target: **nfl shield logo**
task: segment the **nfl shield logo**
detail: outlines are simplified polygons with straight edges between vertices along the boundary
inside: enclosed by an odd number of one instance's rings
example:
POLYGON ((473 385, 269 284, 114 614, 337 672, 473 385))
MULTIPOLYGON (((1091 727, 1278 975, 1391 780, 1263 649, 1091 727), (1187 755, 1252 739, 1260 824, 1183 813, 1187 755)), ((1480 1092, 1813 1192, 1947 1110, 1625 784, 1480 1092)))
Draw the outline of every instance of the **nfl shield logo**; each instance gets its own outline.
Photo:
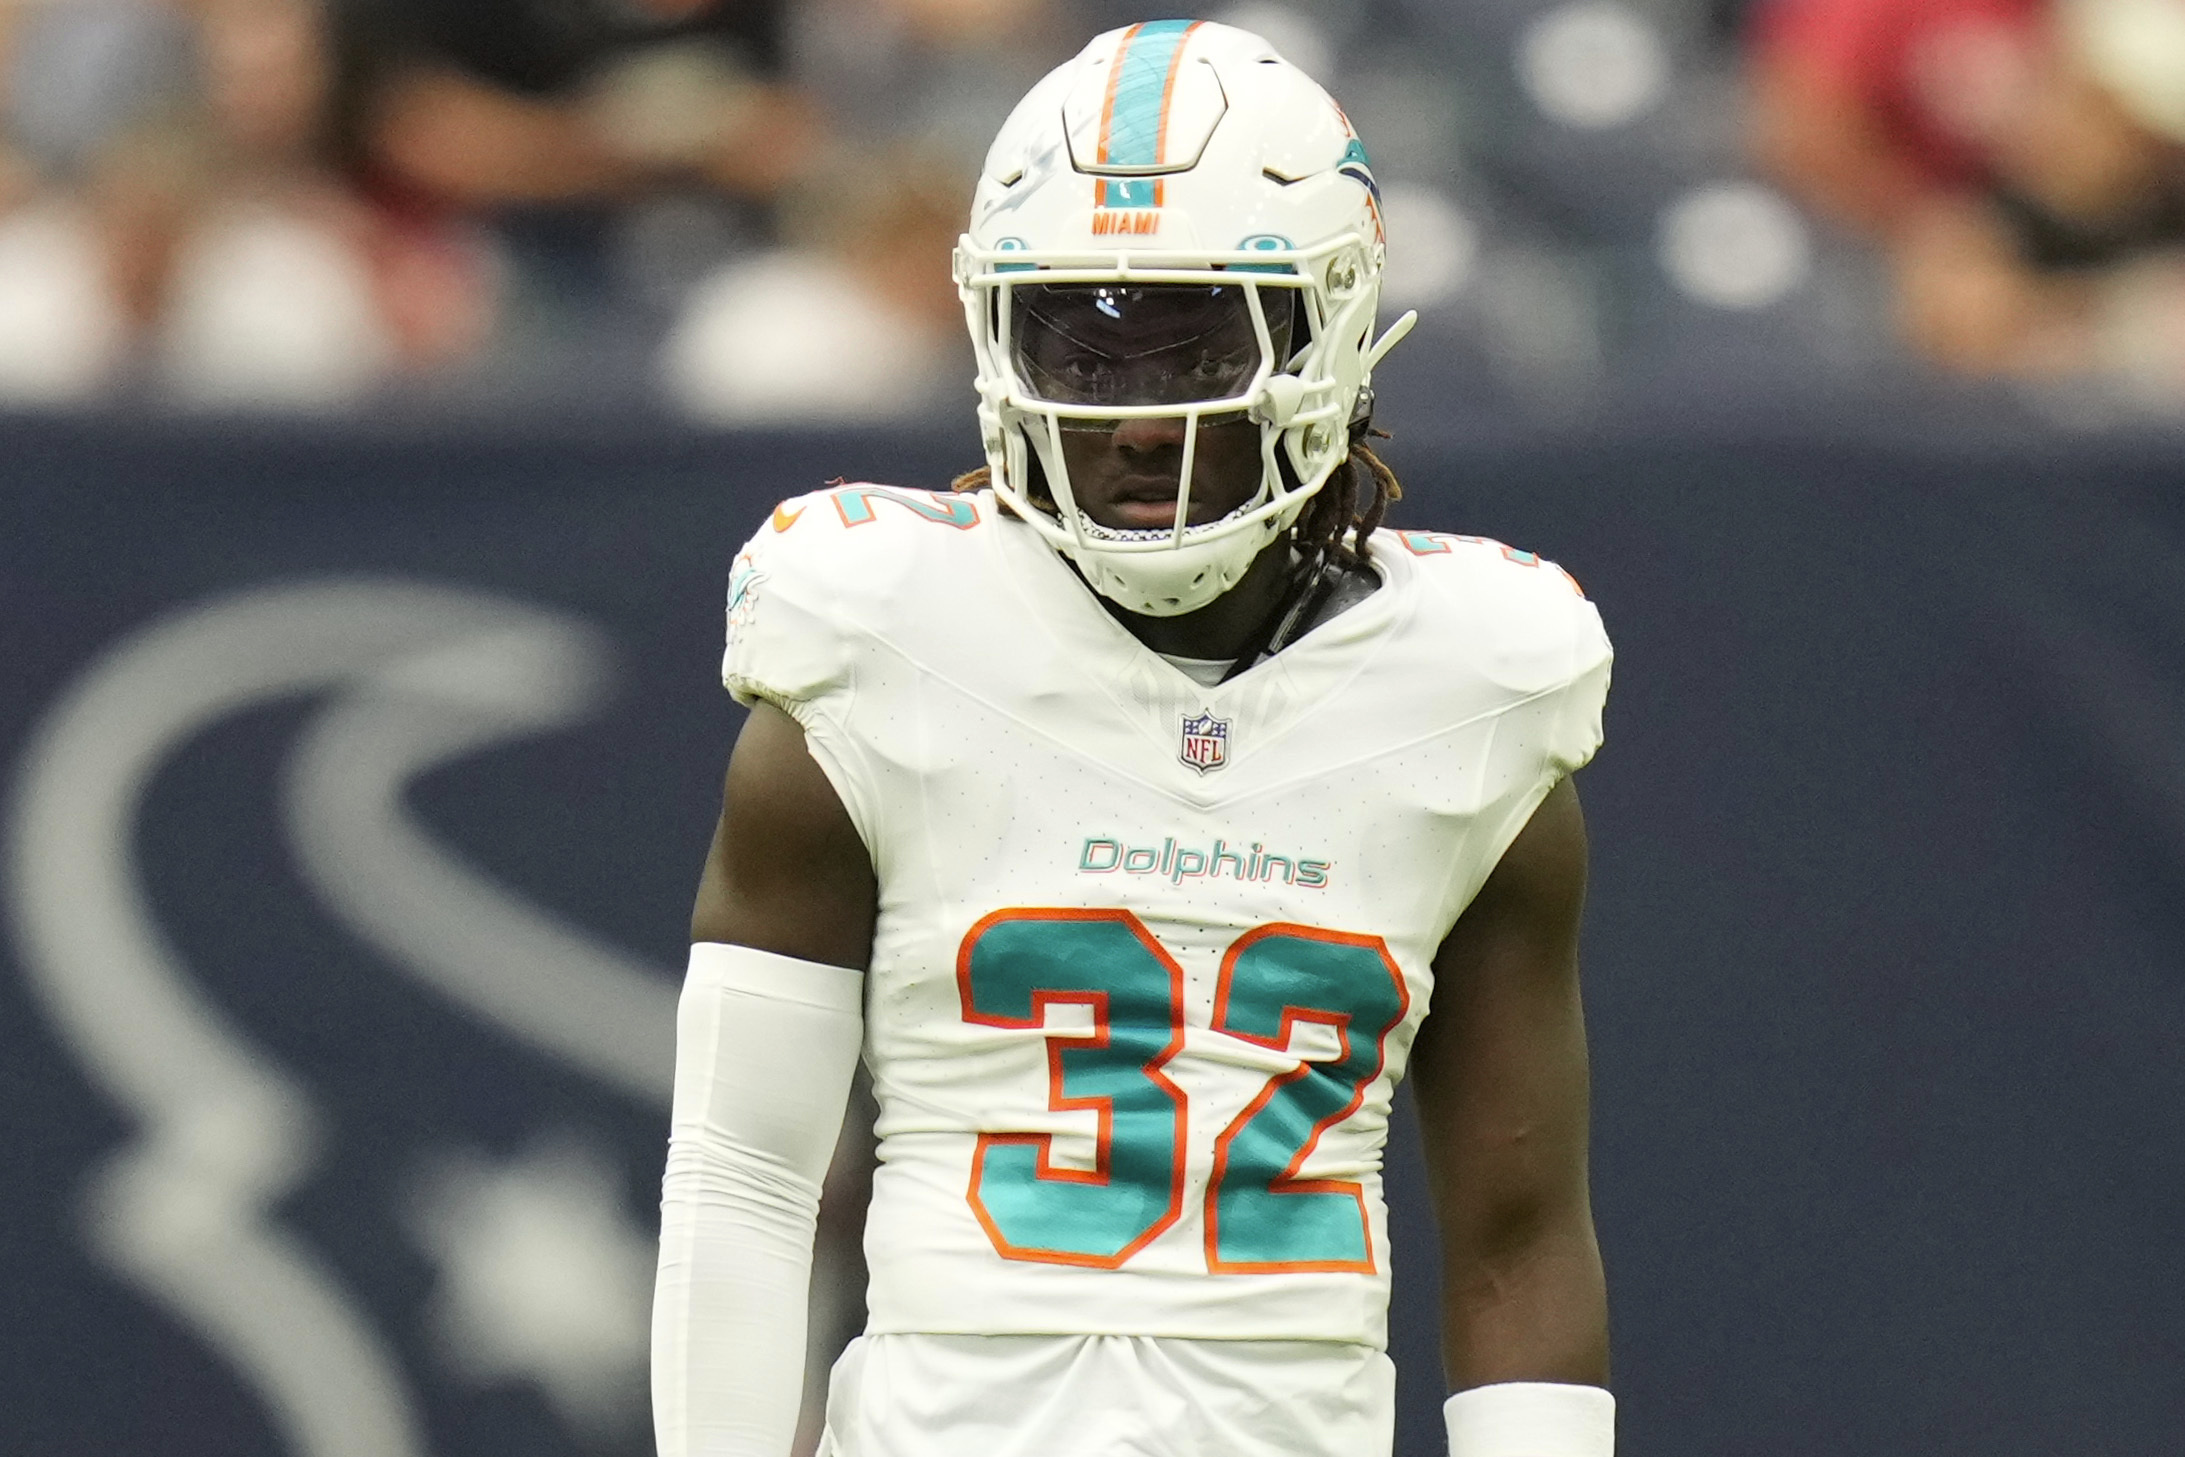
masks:
POLYGON ((1180 753, 1181 763, 1203 774, 1224 766, 1231 721, 1214 717, 1210 711, 1203 711, 1200 715, 1183 719, 1180 753))

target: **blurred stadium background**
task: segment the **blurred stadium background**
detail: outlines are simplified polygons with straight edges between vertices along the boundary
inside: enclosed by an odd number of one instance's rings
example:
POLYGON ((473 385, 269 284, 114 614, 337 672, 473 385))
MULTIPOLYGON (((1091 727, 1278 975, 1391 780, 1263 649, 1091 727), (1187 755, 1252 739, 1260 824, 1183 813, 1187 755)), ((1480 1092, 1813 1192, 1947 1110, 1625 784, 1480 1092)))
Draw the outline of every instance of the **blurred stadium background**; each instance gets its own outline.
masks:
MULTIPOLYGON (((726 561, 774 501, 840 475, 935 487, 975 461, 967 347, 945 266, 984 144, 1017 95, 1096 30, 1145 16, 1105 0, 4 0, 0 8, 0 777, 6 841, 0 946, 0 1412, 25 1457, 541 1457, 648 1452, 642 1367, 675 972, 735 711, 713 682, 726 561)), ((1597 1064, 1597 1184, 1630 1457, 2172 1457, 2185 1427, 2185 430, 2185 0, 1263 0, 1207 13, 1260 31, 1334 90, 1370 143, 1389 198, 1389 304, 1424 316, 1378 382, 1408 523, 1500 535, 1561 560, 1601 603, 1620 652, 1607 751, 1583 779, 1598 848, 1588 970, 1597 1064)), ((1402 1457, 1438 1452, 1429 1238, 1407 1130, 1394 1150, 1402 1457)), ((815 1303, 829 1341, 856 1327, 856 1140, 841 1161, 815 1303)))

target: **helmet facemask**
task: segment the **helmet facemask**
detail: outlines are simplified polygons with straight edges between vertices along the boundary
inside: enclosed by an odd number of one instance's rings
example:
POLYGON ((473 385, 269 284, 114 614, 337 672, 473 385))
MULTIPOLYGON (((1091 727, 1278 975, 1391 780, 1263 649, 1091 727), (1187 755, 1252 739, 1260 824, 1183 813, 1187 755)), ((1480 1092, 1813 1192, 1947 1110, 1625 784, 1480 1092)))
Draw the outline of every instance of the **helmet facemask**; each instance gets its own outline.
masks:
POLYGON ((1365 333, 1371 326, 1378 271, 1362 239, 1348 238, 1294 263, 1198 258, 1168 266, 1142 255, 1101 261, 976 256, 968 246, 959 254, 958 273, 980 358, 981 414, 996 493, 1078 567, 1097 590, 1133 612, 1166 617, 1199 609, 1236 584, 1263 548, 1287 531, 1347 452, 1348 403, 1357 396, 1365 333), (1158 527, 1103 525, 1084 511, 1069 463, 1077 432, 1114 433, 1135 419, 1182 423, 1174 496, 1158 527), (1248 423, 1257 431, 1258 478, 1253 490, 1217 519, 1192 520, 1192 506, 1207 490, 1201 446, 1208 429, 1248 423))
POLYGON ((954 268, 978 362, 979 424, 996 495, 1109 599, 1135 613, 1168 617, 1198 610, 1235 585, 1265 548, 1283 538, 1348 454, 1375 364, 1412 321, 1372 336, 1386 247, 1377 186, 1366 149, 1335 100, 1259 37, 1215 22, 1157 20, 1105 33, 1035 86, 1017 106, 989 149, 954 268), (1128 431, 1139 421, 1161 421, 1176 450, 1163 466, 1178 479, 1166 512, 1119 507, 1160 491, 1143 468, 1119 464, 1133 444, 1116 438, 1091 451, 1083 431, 1128 431), (1222 516, 1207 520, 1208 462, 1219 456, 1222 516), (1098 526, 1083 507, 1141 529, 1098 526))

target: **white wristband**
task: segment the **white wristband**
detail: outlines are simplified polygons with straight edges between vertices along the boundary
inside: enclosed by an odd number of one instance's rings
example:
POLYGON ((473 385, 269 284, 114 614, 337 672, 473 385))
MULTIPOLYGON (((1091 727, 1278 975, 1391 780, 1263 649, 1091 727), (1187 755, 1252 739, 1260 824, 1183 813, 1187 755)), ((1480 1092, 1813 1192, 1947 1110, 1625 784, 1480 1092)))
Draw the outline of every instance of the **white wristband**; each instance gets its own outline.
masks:
POLYGON ((1474 1388, 1449 1397, 1444 1408, 1451 1457, 1613 1457, 1615 1398, 1602 1387, 1575 1384, 1512 1382, 1474 1388))

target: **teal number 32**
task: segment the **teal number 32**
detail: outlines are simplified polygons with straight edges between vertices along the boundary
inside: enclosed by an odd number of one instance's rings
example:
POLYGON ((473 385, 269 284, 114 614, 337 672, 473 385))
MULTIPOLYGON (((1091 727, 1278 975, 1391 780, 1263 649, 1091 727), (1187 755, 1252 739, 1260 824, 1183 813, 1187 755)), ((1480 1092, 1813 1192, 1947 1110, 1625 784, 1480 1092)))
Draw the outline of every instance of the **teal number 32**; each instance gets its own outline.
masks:
MULTIPOLYGON (((1122 909, 1010 909, 982 918, 962 941, 957 971, 964 1018, 979 1025, 1038 1029, 1050 1007, 1073 1004, 1090 1009, 1093 1030, 1050 1034, 1046 1040, 1050 1108, 1097 1113, 1096 1159, 1090 1170, 1054 1166, 1048 1133, 989 1132, 978 1137, 968 1198, 995 1249, 1006 1258, 1116 1269, 1179 1219, 1185 1211, 1184 1152, 1190 1113, 1185 1095, 1163 1072, 1184 1045, 1183 970, 1136 916, 1122 909)), ((1282 1052, 1300 1022, 1332 1028, 1339 1055, 1277 1073, 1217 1137, 1204 1209, 1206 1267, 1215 1274, 1375 1270, 1363 1191, 1355 1182, 1300 1179, 1298 1171, 1326 1130, 1352 1115, 1383 1066, 1385 1040, 1409 1010, 1402 978, 1381 939, 1279 922, 1246 932, 1223 955, 1212 1029, 1282 1052)))

